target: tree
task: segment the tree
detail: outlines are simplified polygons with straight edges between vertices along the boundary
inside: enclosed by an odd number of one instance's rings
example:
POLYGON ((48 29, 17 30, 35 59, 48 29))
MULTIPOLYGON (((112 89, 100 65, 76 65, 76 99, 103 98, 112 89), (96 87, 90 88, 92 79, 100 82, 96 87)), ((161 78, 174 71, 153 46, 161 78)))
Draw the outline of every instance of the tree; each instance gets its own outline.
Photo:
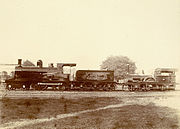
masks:
POLYGON ((23 66, 35 66, 31 61, 27 60, 23 62, 23 66))
POLYGON ((7 76, 9 74, 5 71, 2 71, 2 76, 7 76))
POLYGON ((112 70, 114 71, 115 79, 117 80, 121 79, 125 79, 126 78, 128 74, 132 74, 135 73, 136 67, 135 62, 134 62, 127 57, 125 56, 112 56, 108 57, 105 61, 102 62, 101 66, 101 70, 112 70))

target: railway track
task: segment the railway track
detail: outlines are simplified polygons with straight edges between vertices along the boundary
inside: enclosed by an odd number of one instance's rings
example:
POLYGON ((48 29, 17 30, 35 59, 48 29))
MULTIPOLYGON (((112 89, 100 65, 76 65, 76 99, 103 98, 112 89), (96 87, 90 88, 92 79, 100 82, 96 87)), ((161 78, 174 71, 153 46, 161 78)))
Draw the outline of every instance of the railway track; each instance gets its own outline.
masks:
POLYGON ((91 97, 132 97, 136 96, 145 97, 154 96, 152 97, 165 96, 180 96, 180 90, 175 91, 171 91, 159 92, 161 91, 153 92, 135 92, 117 91, 110 92, 100 91, 95 91, 91 92, 85 91, 9 91, 5 90, 7 91, 0 91, 0 98, 14 98, 12 99, 21 98, 41 98, 39 99, 47 98, 58 99, 62 97, 69 98, 74 98, 91 97))

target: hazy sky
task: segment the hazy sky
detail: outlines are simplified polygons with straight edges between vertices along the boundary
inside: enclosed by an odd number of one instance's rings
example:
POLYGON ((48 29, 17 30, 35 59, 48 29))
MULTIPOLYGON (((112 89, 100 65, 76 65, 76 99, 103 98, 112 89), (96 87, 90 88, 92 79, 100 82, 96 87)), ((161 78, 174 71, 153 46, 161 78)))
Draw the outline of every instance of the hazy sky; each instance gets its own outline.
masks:
POLYGON ((52 62, 54 63, 61 62, 74 62, 78 64, 77 69, 98 69, 101 62, 111 55, 124 55, 135 61, 139 71, 143 69, 148 73, 157 67, 171 67, 180 68, 180 0, 0 0, 0 42, 1 46, 0 55, 0 63, 17 63, 17 58, 21 58, 24 60, 29 59, 35 63, 38 59, 42 59, 45 65, 52 62))

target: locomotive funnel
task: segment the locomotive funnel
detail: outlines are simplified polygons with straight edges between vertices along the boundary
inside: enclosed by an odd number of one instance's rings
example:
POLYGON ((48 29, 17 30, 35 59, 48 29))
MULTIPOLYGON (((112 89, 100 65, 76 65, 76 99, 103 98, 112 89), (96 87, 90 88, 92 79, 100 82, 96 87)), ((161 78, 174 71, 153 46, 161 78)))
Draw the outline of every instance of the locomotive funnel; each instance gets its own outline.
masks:
POLYGON ((22 59, 18 59, 18 66, 21 66, 22 64, 22 59))
POLYGON ((43 67, 43 63, 42 60, 38 60, 37 62, 37 66, 41 68, 43 67))

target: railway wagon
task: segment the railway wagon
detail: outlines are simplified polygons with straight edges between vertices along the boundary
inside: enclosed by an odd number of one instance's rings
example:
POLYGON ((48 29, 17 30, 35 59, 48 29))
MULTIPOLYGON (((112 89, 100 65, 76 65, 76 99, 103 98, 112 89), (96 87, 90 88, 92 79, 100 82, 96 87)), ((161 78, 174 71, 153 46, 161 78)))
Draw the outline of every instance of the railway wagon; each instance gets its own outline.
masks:
POLYGON ((87 90, 105 90, 103 91, 115 90, 114 72, 114 71, 97 70, 78 70, 76 73, 76 80, 75 80, 73 85, 74 87, 74 89, 87 90))

